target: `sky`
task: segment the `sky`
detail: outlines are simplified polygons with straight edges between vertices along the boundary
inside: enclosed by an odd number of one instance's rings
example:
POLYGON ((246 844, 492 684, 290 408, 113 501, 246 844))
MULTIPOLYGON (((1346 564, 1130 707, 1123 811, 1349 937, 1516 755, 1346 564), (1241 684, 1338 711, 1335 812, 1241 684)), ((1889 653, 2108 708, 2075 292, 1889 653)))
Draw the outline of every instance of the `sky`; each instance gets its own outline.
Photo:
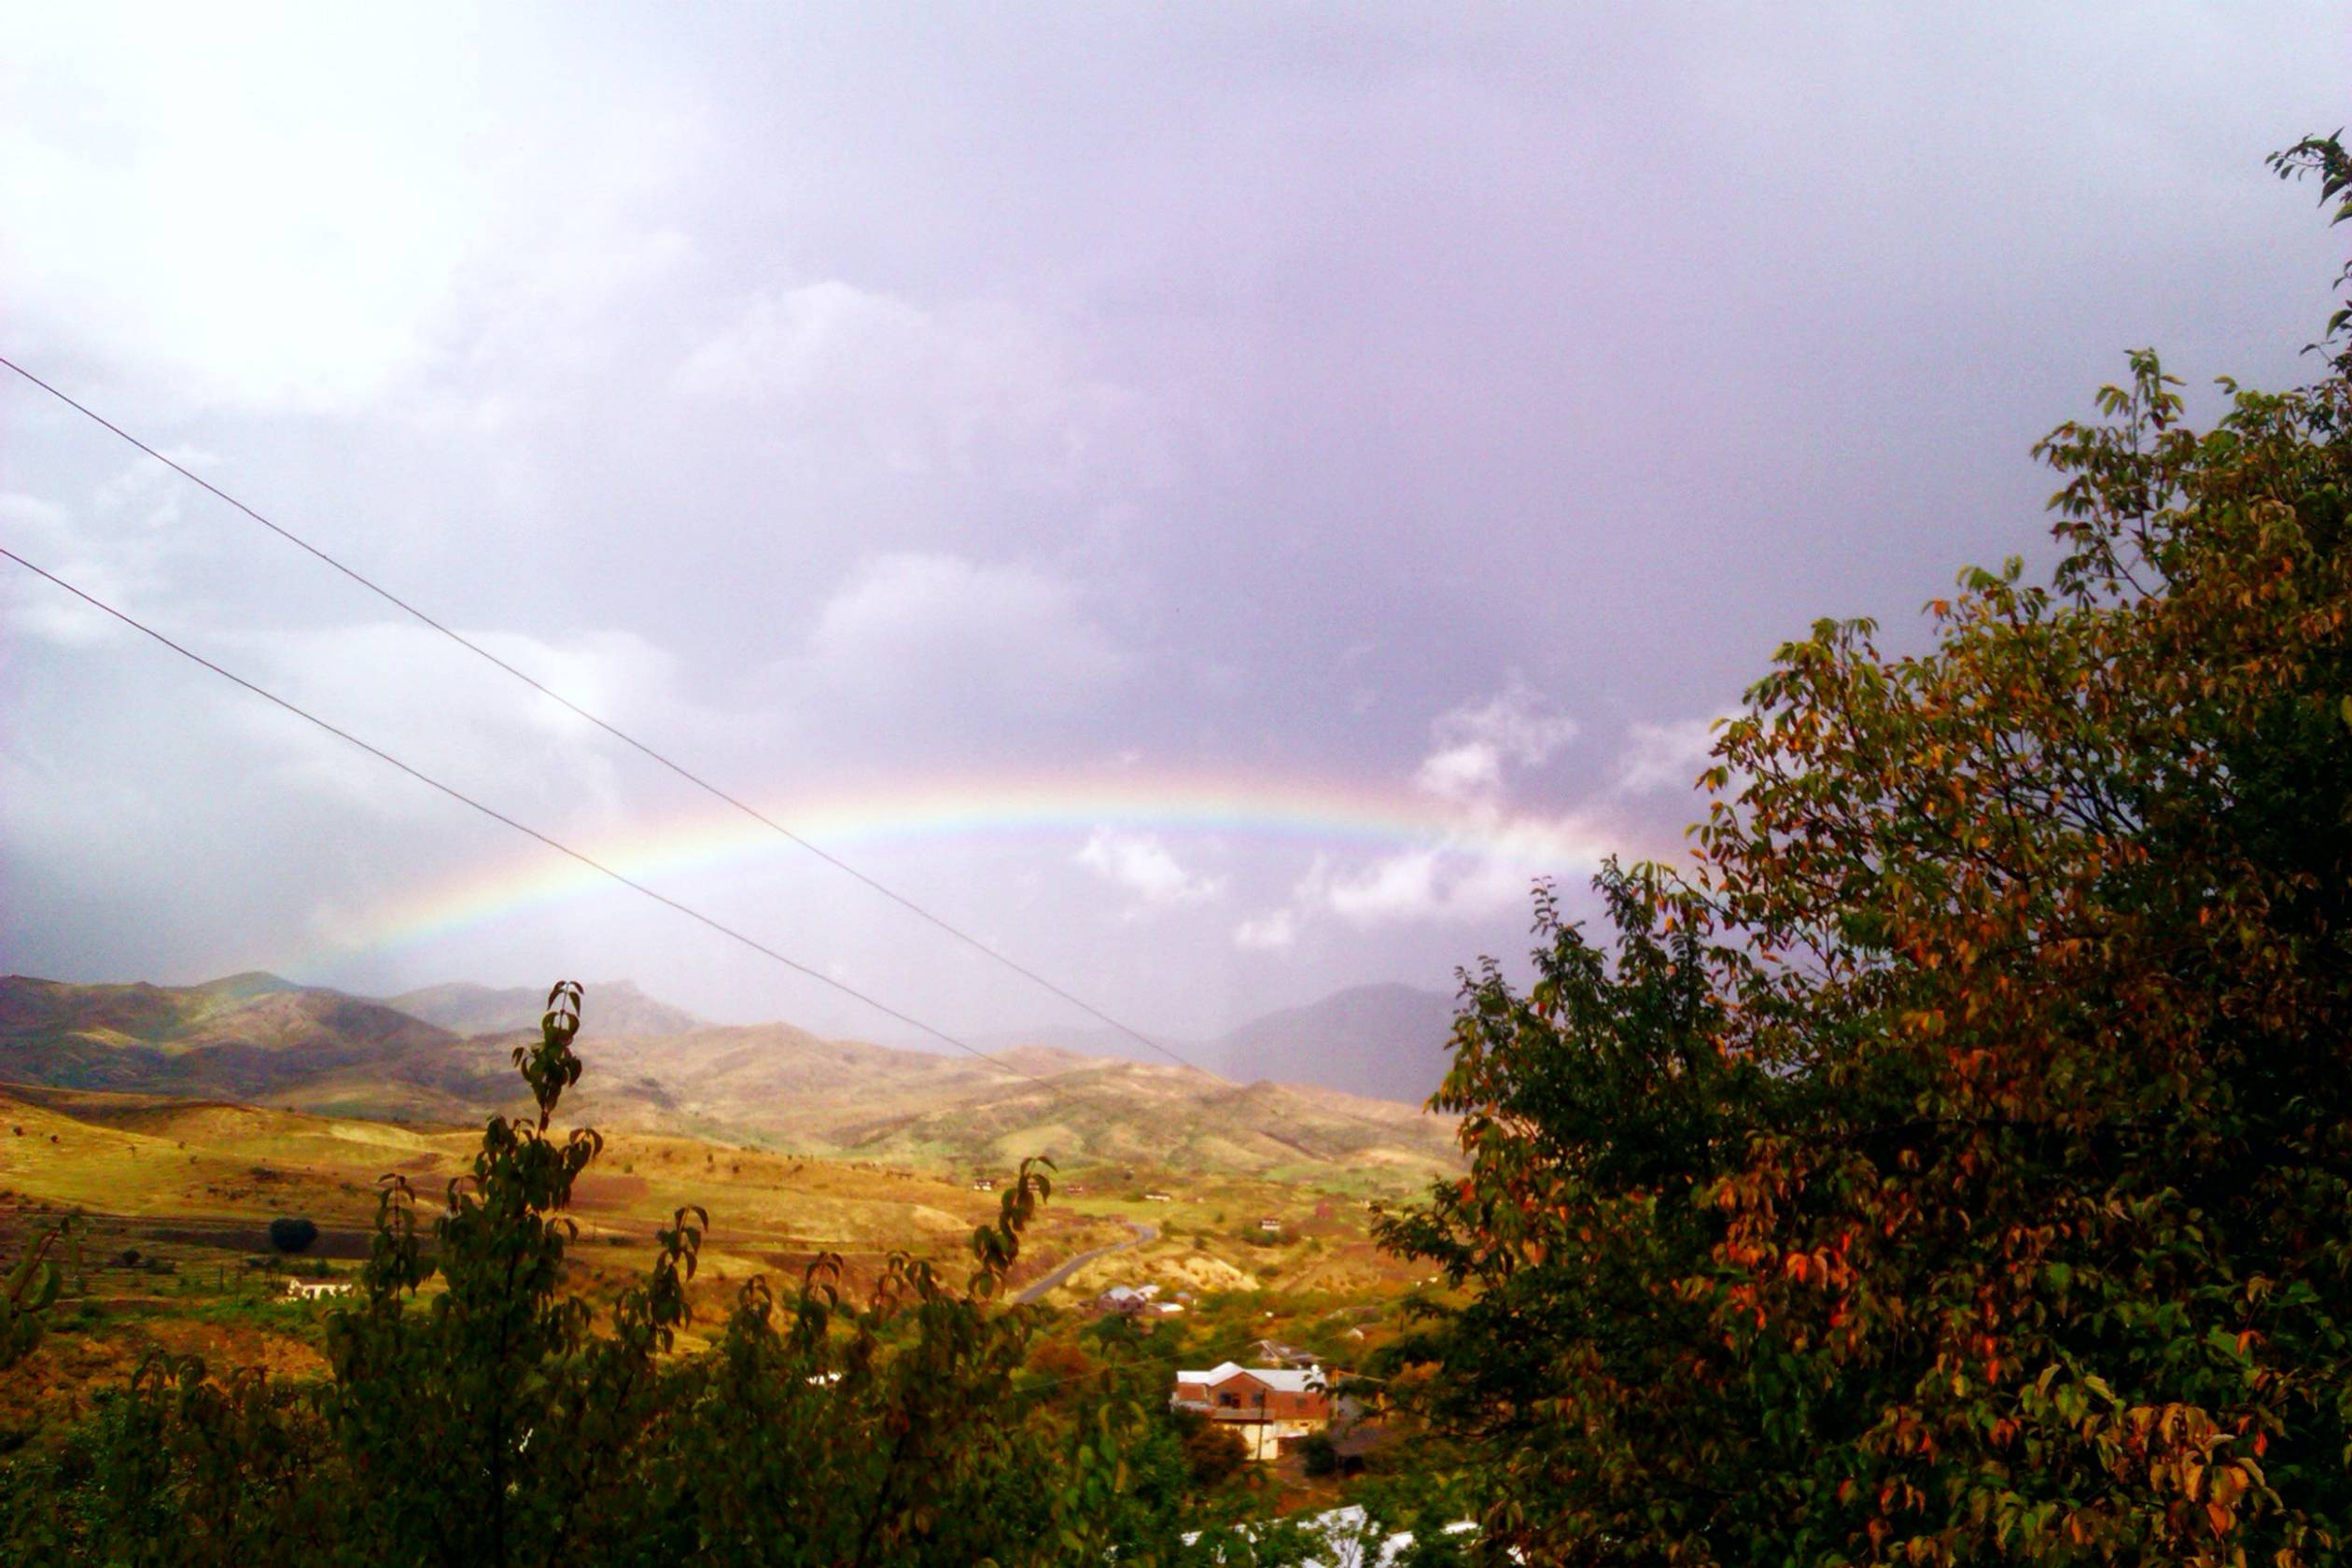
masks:
MULTIPOLYGON (((1449 987, 1457 966, 1526 948, 1532 878, 1579 889, 1603 856, 1683 858, 1709 726, 1817 616, 1877 615, 1900 648, 1962 566, 2044 549, 2049 476, 2029 448, 2149 344, 2194 387, 2307 380, 2342 244, 2262 156, 2344 120, 2352 19, 2333 5, 1964 7, 12 7, 0 21, 0 350, 289 529, 897 891, 1143 1031, 1190 1040, 1357 983, 1449 987)), ((904 1028, 407 779, 0 562, 0 970, 65 979, 186 983, 249 968, 375 995, 455 978, 505 986, 623 977, 700 1015, 896 1039, 904 1028)), ((231 670, 803 964, 952 1033, 1087 1020, 457 647, 5 371, 0 377, 0 542, 231 670)))

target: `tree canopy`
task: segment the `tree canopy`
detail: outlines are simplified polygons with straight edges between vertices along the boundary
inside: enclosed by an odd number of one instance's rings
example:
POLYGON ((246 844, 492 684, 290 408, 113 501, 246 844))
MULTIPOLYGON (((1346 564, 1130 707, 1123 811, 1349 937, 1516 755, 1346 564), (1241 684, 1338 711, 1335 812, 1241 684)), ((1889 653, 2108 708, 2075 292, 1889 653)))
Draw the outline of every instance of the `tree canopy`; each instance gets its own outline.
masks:
MULTIPOLYGON (((1435 1103, 1463 1113, 1472 1173, 1385 1226, 1390 1244, 1440 1264, 1453 1287, 1407 1349, 1429 1413, 1465 1439, 1484 1491, 1485 1549, 1533 1561, 2317 1563, 2335 1560, 2352 1524, 2349 1219, 2352 1215, 2352 549, 2346 357, 2313 387, 2271 395, 2223 383, 2220 415, 2200 430, 2153 353, 2136 353, 2091 421, 2062 425, 2037 450, 2056 473, 2054 565, 1973 571, 1929 607, 1932 647, 1893 654, 1869 621, 1824 622, 1786 647, 1718 735, 1691 868, 1612 868, 1600 879, 1611 940, 1596 942, 1540 896, 1535 982, 1521 994, 1491 965, 1467 976, 1454 1068, 1435 1103)), ((2352 208, 2343 150, 2317 138, 2274 161, 2352 208)))

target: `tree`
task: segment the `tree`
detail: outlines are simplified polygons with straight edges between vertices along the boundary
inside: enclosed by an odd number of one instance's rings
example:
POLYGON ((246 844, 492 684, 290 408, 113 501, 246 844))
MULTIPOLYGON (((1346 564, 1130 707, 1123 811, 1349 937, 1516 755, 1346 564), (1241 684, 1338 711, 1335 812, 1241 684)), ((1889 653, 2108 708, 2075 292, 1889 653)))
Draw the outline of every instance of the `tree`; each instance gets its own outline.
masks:
POLYGON ((273 1219, 269 1225, 267 1234, 273 1247, 283 1253, 299 1253, 306 1251, 315 1240, 318 1234, 316 1225, 306 1217, 282 1217, 273 1219))
POLYGON ((77 1220, 69 1216, 35 1236, 23 1255, 0 1281, 0 1371, 16 1365, 33 1353, 43 1337, 48 1314, 63 1289, 64 1274, 53 1253, 63 1253, 77 1270, 81 1264, 81 1233, 77 1220))
POLYGON ((565 1286, 571 1190, 602 1148, 595 1131, 556 1126, 560 1099, 580 1079, 578 986, 552 990, 539 1043, 513 1051, 537 1113, 489 1121, 470 1172, 450 1183, 426 1245, 416 1196, 400 1177, 385 1177, 371 1253, 353 1299, 327 1316, 327 1381, 287 1386, 247 1369, 217 1379, 200 1359, 157 1355, 49 1470, 11 1472, 1 1499, 27 1560, 219 1565, 396 1562, 410 1564, 899 1564, 1168 1562, 1181 1551, 1180 1504, 1165 1482, 1181 1463, 1135 1405, 1120 1397, 1033 1401, 1017 1390, 1041 1309, 999 1303, 1049 1177, 1029 1161, 969 1242, 973 1271, 956 1283, 932 1261, 897 1254, 861 1302, 841 1293, 838 1258, 820 1257, 787 1295, 761 1278, 746 1282, 708 1351, 675 1354, 707 1217, 689 1207, 660 1230, 654 1262, 602 1319, 565 1286))
MULTIPOLYGON (((1474 1291, 1399 1351, 1434 1364, 1423 1406, 1481 1462, 1486 1549, 1543 1561, 2311 1563, 2333 1559, 2352 1520, 2352 1280, 2343 1216, 2352 1210, 2352 472, 2346 364, 2308 390, 2271 396, 2223 385, 2227 412, 2200 432, 2153 353, 2137 354, 2094 423, 2063 425, 2038 450, 2063 478, 2053 507, 2061 560, 2038 583, 2014 560, 1929 606, 1937 641, 1918 657, 1883 654, 1869 622, 1823 623, 1785 649, 1718 739, 1695 874, 1612 870, 1600 883, 1616 940, 1605 954, 1540 900, 1536 984, 1522 998, 1491 967, 1469 977, 1442 1107, 1462 1112, 1471 1175, 1384 1227, 1386 1240, 1474 1291)), ((2343 152, 2325 139, 2281 158, 2346 189, 2343 152)))
POLYGON ((1220 1488, 1242 1472, 1249 1461, 1247 1444, 1231 1428, 1189 1413, 1179 1423, 1182 1447, 1195 1480, 1211 1489, 1220 1488))

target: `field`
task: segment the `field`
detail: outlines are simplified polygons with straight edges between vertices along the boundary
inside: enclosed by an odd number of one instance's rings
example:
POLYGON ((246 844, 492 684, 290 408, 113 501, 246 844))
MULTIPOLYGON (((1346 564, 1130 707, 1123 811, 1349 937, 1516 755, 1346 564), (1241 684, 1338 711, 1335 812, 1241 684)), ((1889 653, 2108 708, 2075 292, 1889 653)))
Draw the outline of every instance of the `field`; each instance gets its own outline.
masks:
MULTIPOLYGON (((405 1127, 156 1096, 0 1086, 0 1255, 13 1260, 38 1228, 76 1211, 87 1228, 81 1256, 42 1350, 0 1389, 0 1427, 22 1431, 38 1407, 62 1399, 70 1407, 127 1375, 150 1349, 200 1352, 218 1365, 263 1365, 281 1371, 315 1370, 319 1306, 287 1301, 284 1271, 349 1273, 367 1252, 381 1177, 407 1178, 427 1211, 469 1163, 478 1129, 405 1127), (267 1239, 270 1220, 301 1215, 318 1225, 319 1239, 297 1260, 277 1257, 267 1239)), ((681 1138, 623 1133, 612 1137, 576 1191, 581 1243, 572 1253, 579 1288, 593 1298, 607 1295, 651 1257, 652 1234, 683 1203, 701 1203, 712 1218, 693 1291, 698 1320, 709 1324, 754 1273, 789 1282, 821 1251, 841 1253, 851 1285, 871 1278, 891 1250, 948 1260, 998 1200, 963 1183, 874 1164, 788 1156, 681 1138)), ((1059 1259, 1127 1234, 1114 1220, 1056 1204, 1039 1220, 1023 1273, 1041 1276, 1059 1259)))
MULTIPOLYGON (((0 1085, 0 1257, 15 1258, 38 1228, 78 1211, 84 1244, 41 1351, 0 1388, 0 1444, 125 1380, 152 1350, 203 1354, 214 1367, 263 1366, 281 1374, 316 1374, 323 1305, 287 1299, 287 1273, 349 1275, 366 1254, 382 1179, 405 1177, 428 1215, 478 1147, 478 1127, 393 1124, 147 1094, 0 1085), (312 1219, 319 1237, 299 1258, 281 1257, 268 1243, 268 1224, 282 1215, 312 1219)), ((1077 1309, 1112 1284, 1155 1282, 1193 1297, 1197 1323, 1291 1324, 1295 1307, 1312 1303, 1323 1315, 1391 1299, 1410 1281, 1369 1243, 1369 1195, 1407 1196, 1425 1178, 1419 1170, 1315 1163, 1276 1178, 1104 1166, 1064 1171, 1030 1235, 1015 1283, 1041 1279, 1066 1259, 1155 1226, 1157 1239, 1090 1262, 1043 1297, 1049 1307, 1077 1309)), ((653 1232, 682 1204, 700 1203, 711 1216, 693 1294, 697 1323, 709 1327, 754 1274, 789 1286, 819 1253, 839 1253, 854 1290, 895 1250, 954 1264, 972 1227, 994 1214, 999 1196, 944 1173, 874 1161, 779 1153, 690 1137, 617 1131, 576 1190, 575 1286, 592 1299, 607 1299, 651 1257, 653 1232)))

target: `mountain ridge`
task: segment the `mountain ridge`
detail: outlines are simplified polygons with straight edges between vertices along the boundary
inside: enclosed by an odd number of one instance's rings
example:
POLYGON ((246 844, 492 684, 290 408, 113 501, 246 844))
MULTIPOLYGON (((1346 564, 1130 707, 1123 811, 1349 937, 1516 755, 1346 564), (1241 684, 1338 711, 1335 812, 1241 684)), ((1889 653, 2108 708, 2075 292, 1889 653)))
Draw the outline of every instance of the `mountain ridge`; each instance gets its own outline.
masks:
MULTIPOLYGON (((545 1009, 545 987, 495 987, 455 980, 375 999, 379 1003, 461 1035, 536 1030, 545 1009)), ((681 1033, 705 1026, 706 1021, 684 1010, 655 1000, 624 978, 583 987, 598 997, 601 1032, 623 1035, 663 1035, 681 1033)))
MULTIPOLYGON (((1021 1046, 1002 1057, 963 1057, 821 1037, 790 1024, 707 1025, 668 1035, 631 1035, 606 1029, 599 992, 587 992, 580 1050, 590 1069, 571 1100, 581 1120, 618 1129, 678 1132, 805 1152, 957 1168, 1000 1169, 1029 1155, 1179 1169, 1271 1171, 1305 1161, 1432 1170, 1455 1163, 1450 1123, 1408 1106, 1315 1085, 1234 1083, 1193 1067, 1120 1061, 1043 1045, 1021 1046)), ((464 1036, 371 1000, 247 975, 196 987, 80 986, 14 976, 0 981, 0 1079, 52 1087, 166 1093, 374 1119, 462 1123, 520 1108, 525 1097, 508 1058, 512 1030, 464 1036)))

